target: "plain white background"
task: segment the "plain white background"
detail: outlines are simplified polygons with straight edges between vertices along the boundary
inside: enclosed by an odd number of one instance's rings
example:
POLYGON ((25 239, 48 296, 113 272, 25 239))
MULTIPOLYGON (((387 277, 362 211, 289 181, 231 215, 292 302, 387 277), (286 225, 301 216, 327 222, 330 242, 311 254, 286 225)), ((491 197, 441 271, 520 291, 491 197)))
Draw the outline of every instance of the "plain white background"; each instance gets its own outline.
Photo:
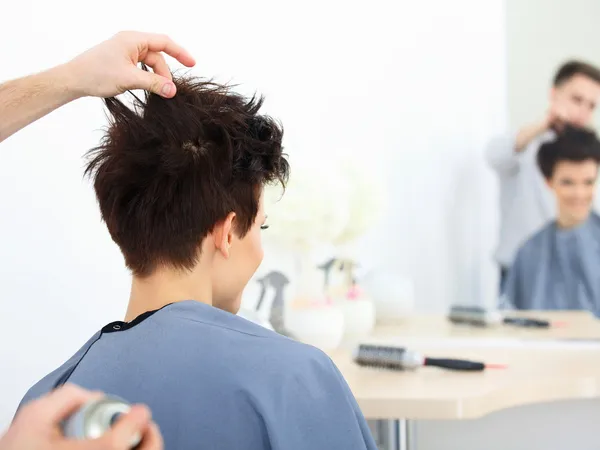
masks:
MULTIPOLYGON (((282 120, 286 129, 285 146, 293 158, 312 158, 317 165, 319 155, 331 151, 346 152, 359 158, 378 158, 391 202, 383 222, 362 242, 362 257, 373 265, 385 266, 415 281, 417 307, 424 310, 443 310, 451 300, 492 303, 497 283, 491 256, 496 240, 497 221, 495 179, 483 162, 482 147, 489 136, 504 129, 506 118, 504 1, 444 0, 354 3, 340 0, 295 2, 225 0, 217 2, 105 1, 91 5, 73 1, 24 0, 12 3, 0 31, 0 79, 5 80, 56 65, 121 29, 138 29, 165 32, 186 45, 199 61, 194 73, 241 84, 240 90, 249 94, 255 90, 267 95, 266 111, 282 120)), ((129 279, 120 255, 101 222, 91 187, 82 177, 82 154, 97 143, 105 122, 101 100, 85 99, 65 107, 2 143, 0 171, 0 247, 3 253, 0 262, 0 362, 3 368, 0 382, 0 427, 8 423, 21 396, 32 383, 68 358, 90 335, 107 322, 123 318, 129 291, 129 279)), ((277 261, 267 256, 264 267, 277 267, 277 261)))

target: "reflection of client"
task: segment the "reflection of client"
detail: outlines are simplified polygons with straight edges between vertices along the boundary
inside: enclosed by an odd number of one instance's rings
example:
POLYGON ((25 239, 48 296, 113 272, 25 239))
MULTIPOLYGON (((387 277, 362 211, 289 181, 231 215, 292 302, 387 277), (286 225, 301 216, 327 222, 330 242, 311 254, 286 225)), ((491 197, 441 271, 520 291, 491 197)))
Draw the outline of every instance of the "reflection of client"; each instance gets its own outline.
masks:
POLYGON ((527 241, 518 252, 515 262, 509 274, 504 295, 506 302, 517 309, 587 309, 600 316, 600 277, 597 272, 600 265, 600 217, 591 210, 600 161, 600 143, 594 133, 581 129, 568 127, 556 140, 542 145, 537 156, 538 165, 555 197, 558 210, 557 220, 548 224, 527 241))
POLYGON ((561 66, 555 75, 549 98, 549 108, 544 118, 538 122, 523 127, 515 134, 492 139, 487 149, 487 160, 499 177, 500 185, 501 227, 498 247, 495 257, 500 266, 501 286, 505 283, 506 276, 519 247, 538 230, 548 222, 556 217, 554 200, 545 187, 543 178, 536 166, 535 155, 542 144, 555 138, 555 130, 561 128, 566 123, 578 126, 588 126, 600 99, 600 70, 586 63, 575 61, 570 61, 561 66))

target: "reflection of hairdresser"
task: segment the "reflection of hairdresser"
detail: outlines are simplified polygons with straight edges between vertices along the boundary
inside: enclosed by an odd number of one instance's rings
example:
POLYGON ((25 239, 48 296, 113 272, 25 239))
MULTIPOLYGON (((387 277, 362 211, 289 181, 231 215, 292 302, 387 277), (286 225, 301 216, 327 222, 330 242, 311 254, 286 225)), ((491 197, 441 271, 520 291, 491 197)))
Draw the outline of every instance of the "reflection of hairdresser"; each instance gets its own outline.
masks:
POLYGON ((566 127, 555 140, 542 145, 537 156, 539 167, 554 195, 557 208, 557 219, 550 222, 526 242, 518 252, 508 276, 503 297, 509 308, 541 310, 555 309, 572 310, 588 310, 600 316, 600 217, 591 210, 594 197, 600 159, 600 143, 593 132, 580 128, 566 127))
MULTIPOLYGON (((161 54, 163 51, 177 58, 184 64, 193 65, 193 60, 185 51, 165 36, 130 32, 122 33, 90 50, 68 63, 34 75, 0 84, 0 141, 66 103, 84 96, 111 96, 129 89, 148 89, 168 97, 175 95, 175 88, 171 80, 171 75, 161 54), (156 74, 143 71, 136 66, 138 61, 143 61, 155 69, 156 74)), ((61 437, 58 425, 65 417, 95 395, 73 386, 64 386, 21 409, 10 428, 0 440, 0 450, 115 450, 128 448, 132 436, 141 431, 144 436, 144 441, 140 448, 146 450, 158 450, 163 448, 162 440, 156 426, 151 423, 148 409, 137 407, 115 425, 114 429, 100 440, 74 442, 61 437)))
POLYGON ((143 437, 138 450, 161 450, 163 446, 162 439, 156 425, 150 421, 150 411, 142 406, 134 406, 131 411, 117 421, 110 431, 98 439, 74 441, 61 436, 60 427, 61 421, 87 402, 101 395, 86 391, 73 385, 66 385, 58 389, 23 408, 16 417, 13 423, 4 436, 0 436, 0 450, 128 450, 133 437, 139 434, 143 437))
POLYGON ((536 165, 535 159, 539 145, 553 138, 555 130, 568 123, 578 126, 588 126, 600 97, 600 70, 583 62, 567 62, 556 72, 550 92, 550 102, 549 109, 545 116, 539 121, 521 128, 517 133, 495 139, 489 144, 486 155, 489 163, 499 176, 500 184, 501 228, 496 258, 501 270, 501 279, 503 284, 508 270, 520 245, 556 215, 555 203, 536 165))

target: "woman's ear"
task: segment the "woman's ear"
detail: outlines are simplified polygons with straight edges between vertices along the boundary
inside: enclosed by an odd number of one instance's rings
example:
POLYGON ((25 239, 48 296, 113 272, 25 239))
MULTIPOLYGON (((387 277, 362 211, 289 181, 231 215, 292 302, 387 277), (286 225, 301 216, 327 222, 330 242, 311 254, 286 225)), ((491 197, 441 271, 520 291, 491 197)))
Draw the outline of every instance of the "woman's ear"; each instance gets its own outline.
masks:
POLYGON ((215 226, 212 234, 213 236, 215 246, 225 258, 229 258, 231 245, 233 240, 233 234, 235 223, 234 223, 236 215, 235 212, 230 212, 224 220, 215 226))

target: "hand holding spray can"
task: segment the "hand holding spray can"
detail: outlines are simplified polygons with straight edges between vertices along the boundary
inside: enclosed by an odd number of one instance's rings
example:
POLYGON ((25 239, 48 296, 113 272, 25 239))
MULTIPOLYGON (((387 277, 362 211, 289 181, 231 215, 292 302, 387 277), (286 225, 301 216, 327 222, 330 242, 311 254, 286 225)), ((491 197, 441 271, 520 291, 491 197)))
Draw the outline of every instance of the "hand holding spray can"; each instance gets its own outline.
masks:
MULTIPOLYGON (((115 396, 105 396, 105 397, 88 402, 72 415, 64 421, 62 427, 65 437, 82 440, 99 438, 113 426, 121 415, 128 413, 131 408, 129 403, 115 396)), ((137 434, 132 440, 130 447, 133 449, 141 442, 141 435, 137 434)))

